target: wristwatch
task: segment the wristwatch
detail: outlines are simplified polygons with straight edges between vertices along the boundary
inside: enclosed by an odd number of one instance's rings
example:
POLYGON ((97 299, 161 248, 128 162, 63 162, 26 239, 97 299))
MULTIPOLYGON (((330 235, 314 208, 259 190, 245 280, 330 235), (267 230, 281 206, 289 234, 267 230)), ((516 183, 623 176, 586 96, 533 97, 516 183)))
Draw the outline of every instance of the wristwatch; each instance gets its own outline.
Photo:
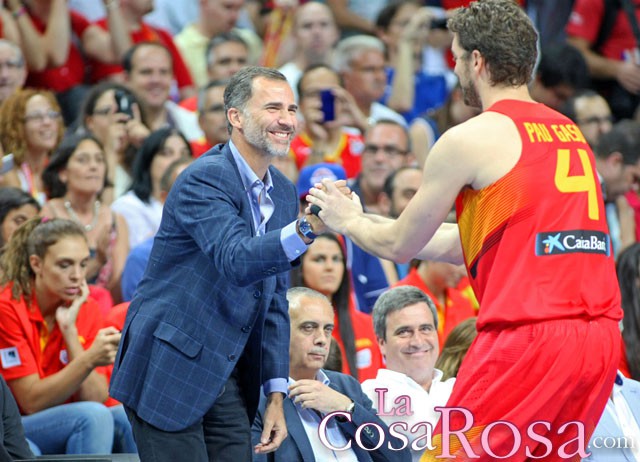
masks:
POLYGON ((298 222, 298 229, 301 234, 308 239, 314 240, 317 236, 313 231, 312 225, 308 221, 306 216, 303 216, 298 222))

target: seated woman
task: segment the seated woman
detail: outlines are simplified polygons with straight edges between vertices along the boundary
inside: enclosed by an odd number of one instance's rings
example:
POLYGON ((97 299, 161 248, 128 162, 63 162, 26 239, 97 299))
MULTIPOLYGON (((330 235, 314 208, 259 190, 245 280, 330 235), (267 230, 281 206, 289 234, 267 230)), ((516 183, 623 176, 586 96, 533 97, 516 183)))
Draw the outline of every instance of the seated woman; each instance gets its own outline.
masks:
POLYGON ((18 91, 5 100, 0 109, 0 143, 6 153, 14 153, 14 168, 3 177, 3 186, 11 186, 18 187, 32 195, 42 206, 47 199, 41 177, 51 154, 62 138, 64 129, 59 106, 54 95, 49 91, 33 89, 24 89, 18 91))
POLYGON ((23 224, 12 236, 0 261, 3 272, 0 295, 0 373, 6 380, 23 415, 24 434, 45 454, 89 454, 110 453, 113 447, 126 451, 134 450, 130 427, 122 406, 107 408, 102 403, 109 397, 105 366, 113 365, 120 337, 119 331, 111 327, 102 328, 103 322, 96 304, 88 295, 85 274, 89 259, 89 250, 83 227, 73 221, 35 217, 23 224))
POLYGON ((100 196, 106 184, 107 173, 104 151, 98 141, 90 134, 70 136, 62 143, 53 156, 43 175, 43 181, 50 199, 43 208, 41 214, 50 218, 58 217, 70 219, 80 224, 86 232, 91 254, 86 271, 86 278, 89 283, 107 289, 116 303, 120 302, 120 279, 129 248, 127 227, 123 218, 101 203, 100 196))
POLYGON ((133 167, 133 182, 131 190, 112 203, 112 209, 123 216, 128 226, 129 232, 129 244, 131 248, 155 235, 159 227, 162 214, 163 201, 160 183, 162 176, 171 163, 183 157, 191 157, 192 153, 189 143, 181 132, 172 128, 162 128, 151 133, 145 140, 136 157, 133 167))
POLYGON ((341 350, 342 372, 351 375, 360 381, 376 377, 377 371, 383 365, 382 356, 379 350, 370 315, 356 310, 342 244, 336 235, 327 233, 317 237, 301 258, 301 264, 291 272, 291 285, 308 287, 325 295, 332 303, 335 315, 333 336, 341 350))
POLYGON ((17 228, 29 219, 35 217, 40 212, 40 206, 36 200, 27 193, 17 188, 11 187, 2 187, 0 190, 0 248, 3 248, 17 228))
POLYGON ((112 190, 107 190, 103 195, 103 203, 110 203, 125 193, 131 186, 132 165, 137 151, 150 132, 143 120, 137 98, 129 89, 122 85, 114 82, 103 82, 92 87, 87 94, 82 107, 77 133, 90 133, 95 136, 104 148, 107 162, 107 169, 112 190))

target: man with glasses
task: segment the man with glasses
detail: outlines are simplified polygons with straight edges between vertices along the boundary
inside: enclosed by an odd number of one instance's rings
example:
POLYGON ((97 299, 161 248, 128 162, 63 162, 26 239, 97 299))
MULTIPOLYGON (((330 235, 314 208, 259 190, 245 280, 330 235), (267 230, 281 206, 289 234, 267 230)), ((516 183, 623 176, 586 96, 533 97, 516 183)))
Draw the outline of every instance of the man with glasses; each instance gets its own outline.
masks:
POLYGON ((198 123, 204 134, 203 138, 191 142, 192 153, 194 157, 198 157, 217 144, 227 142, 229 138, 226 115, 224 108, 224 92, 229 80, 213 80, 199 91, 198 102, 198 123))
POLYGON ((13 43, 5 39, 0 39, 0 104, 16 91, 24 86, 27 73, 23 55, 19 47, 13 43))
POLYGON ((612 113, 609 105, 605 98, 593 90, 586 89, 577 92, 574 96, 568 99, 563 109, 563 113, 577 124, 589 145, 593 148, 597 145, 600 136, 605 133, 611 130, 613 121, 612 113))

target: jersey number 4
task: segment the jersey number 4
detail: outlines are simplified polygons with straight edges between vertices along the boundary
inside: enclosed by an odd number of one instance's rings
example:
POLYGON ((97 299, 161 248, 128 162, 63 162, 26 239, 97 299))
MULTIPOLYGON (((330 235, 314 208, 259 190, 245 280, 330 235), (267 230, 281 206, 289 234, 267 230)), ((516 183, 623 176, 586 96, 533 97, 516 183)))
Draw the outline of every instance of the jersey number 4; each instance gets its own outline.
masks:
POLYGON ((588 196, 588 215, 591 220, 599 220, 599 207, 596 181, 596 177, 594 173, 586 150, 578 148, 577 153, 582 166, 583 174, 569 176, 571 153, 569 149, 560 149, 557 151, 558 157, 555 175, 555 184, 559 191, 563 193, 571 193, 586 192, 588 196))

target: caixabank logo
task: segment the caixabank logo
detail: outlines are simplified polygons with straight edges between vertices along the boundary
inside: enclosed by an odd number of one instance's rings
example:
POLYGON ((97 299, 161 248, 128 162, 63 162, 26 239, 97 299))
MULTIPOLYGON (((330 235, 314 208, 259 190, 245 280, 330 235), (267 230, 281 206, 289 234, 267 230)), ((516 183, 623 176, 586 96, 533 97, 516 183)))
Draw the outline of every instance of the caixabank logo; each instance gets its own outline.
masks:
POLYGON ((543 256, 556 255, 570 253, 597 253, 609 256, 611 247, 609 235, 603 232, 583 230, 572 230, 570 231, 542 232, 537 234, 536 239, 535 252, 537 256, 543 256))

